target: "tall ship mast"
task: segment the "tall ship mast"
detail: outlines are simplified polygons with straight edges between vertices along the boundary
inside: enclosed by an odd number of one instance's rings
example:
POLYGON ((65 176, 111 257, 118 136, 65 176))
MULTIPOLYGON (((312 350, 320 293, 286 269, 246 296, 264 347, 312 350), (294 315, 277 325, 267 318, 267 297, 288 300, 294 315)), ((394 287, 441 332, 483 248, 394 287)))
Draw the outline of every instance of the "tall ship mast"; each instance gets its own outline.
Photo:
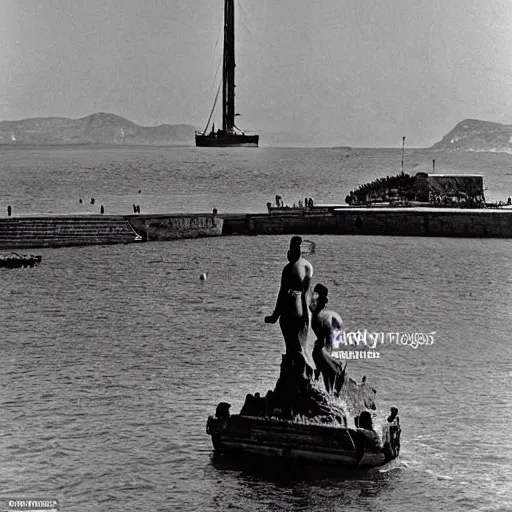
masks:
POLYGON ((203 132, 196 132, 195 136, 196 146, 217 147, 257 147, 259 142, 259 135, 255 134, 247 134, 238 128, 235 124, 235 118, 238 114, 235 113, 235 27, 234 0, 225 0, 224 13, 224 42, 223 65, 222 96, 222 129, 215 131, 214 126, 209 134, 207 131, 215 108, 215 104, 218 96, 215 99, 214 105, 205 129, 203 132))

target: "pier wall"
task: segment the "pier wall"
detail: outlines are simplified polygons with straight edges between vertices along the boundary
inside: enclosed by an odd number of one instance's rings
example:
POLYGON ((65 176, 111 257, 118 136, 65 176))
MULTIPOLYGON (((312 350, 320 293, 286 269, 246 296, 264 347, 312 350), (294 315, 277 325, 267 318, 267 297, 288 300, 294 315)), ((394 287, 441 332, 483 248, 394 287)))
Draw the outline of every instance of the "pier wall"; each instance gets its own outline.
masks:
POLYGON ((457 237, 483 237, 512 238, 512 210, 475 210, 418 208, 376 209, 378 208, 350 209, 341 208, 326 212, 317 212, 311 211, 231 216, 226 216, 223 231, 225 235, 239 234, 243 235, 280 234, 328 234, 351 235, 434 236, 457 237))
POLYGON ((273 235, 282 234, 338 234, 338 225, 336 217, 331 212, 313 213, 308 213, 304 212, 289 212, 277 214, 249 214, 241 216, 226 216, 224 224, 223 235, 241 234, 246 235, 256 235, 269 234, 273 235))
POLYGON ((196 238, 212 236, 221 236, 224 222, 224 218, 211 214, 163 214, 161 215, 139 215, 126 217, 135 232, 142 236, 143 241, 163 241, 186 238, 196 238))
POLYGON ((329 210, 310 210, 264 214, 180 214, 117 216, 96 215, 17 217, 0 219, 0 249, 10 249, 129 243, 144 241, 159 241, 216 236, 243 235, 279 235, 306 234, 416 236, 470 237, 489 238, 512 238, 512 209, 474 210, 422 208, 340 208, 329 210))
POLYGON ((512 211, 501 210, 467 210, 419 209, 415 210, 391 211, 369 211, 353 212, 344 210, 333 212, 337 219, 339 232, 349 234, 415 236, 473 237, 478 238, 484 237, 507 238, 512 237, 512 211))
POLYGON ((137 236, 126 219, 120 216, 94 215, 81 215, 73 216, 64 216, 11 217, 0 219, 0 249, 13 249, 43 247, 57 247, 130 243, 137 240, 137 236))
POLYGON ((223 219, 212 215, 182 214, 171 214, 167 215, 140 215, 134 216, 88 215, 12 217, 0 218, 0 250, 45 247, 56 247, 129 243, 144 241, 158 241, 211 236, 218 236, 222 234, 223 219))

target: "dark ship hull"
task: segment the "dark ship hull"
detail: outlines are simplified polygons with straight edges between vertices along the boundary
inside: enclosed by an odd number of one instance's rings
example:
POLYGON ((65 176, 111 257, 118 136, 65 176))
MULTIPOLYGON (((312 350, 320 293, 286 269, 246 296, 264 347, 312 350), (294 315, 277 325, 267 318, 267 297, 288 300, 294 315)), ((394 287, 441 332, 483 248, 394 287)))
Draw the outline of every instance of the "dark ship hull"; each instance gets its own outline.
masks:
POLYGON ((252 135, 233 133, 227 133, 220 131, 215 132, 211 132, 208 134, 204 134, 196 133, 195 138, 196 146, 201 147, 258 147, 259 139, 259 135, 252 135))

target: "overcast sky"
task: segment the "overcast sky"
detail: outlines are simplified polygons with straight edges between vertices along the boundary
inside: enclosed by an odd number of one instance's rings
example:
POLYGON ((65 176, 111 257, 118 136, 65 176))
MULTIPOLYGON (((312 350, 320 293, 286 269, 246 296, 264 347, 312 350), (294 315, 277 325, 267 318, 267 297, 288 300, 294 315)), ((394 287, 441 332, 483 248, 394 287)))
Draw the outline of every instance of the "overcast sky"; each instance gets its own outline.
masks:
MULTIPOLYGON (((236 0, 236 69, 238 126, 248 130, 310 133, 313 140, 338 145, 400 147, 403 134, 411 146, 430 146, 466 117, 512 124, 512 0, 236 0)), ((215 73, 221 60, 223 0, 0 0, 0 120, 57 116, 79 118, 97 112, 111 112, 143 125, 185 123, 204 128, 216 93, 215 73)))

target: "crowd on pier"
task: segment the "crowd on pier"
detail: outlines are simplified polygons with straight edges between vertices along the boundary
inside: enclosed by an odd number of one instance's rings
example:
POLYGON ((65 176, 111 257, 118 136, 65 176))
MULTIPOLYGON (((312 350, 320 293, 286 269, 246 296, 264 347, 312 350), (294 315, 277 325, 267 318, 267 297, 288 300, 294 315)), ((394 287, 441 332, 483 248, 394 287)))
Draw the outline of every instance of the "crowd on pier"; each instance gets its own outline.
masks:
POLYGON ((483 183, 483 177, 478 175, 430 174, 420 172, 413 176, 403 172, 395 176, 387 176, 362 185, 348 194, 345 198, 345 202, 349 205, 387 204, 397 206, 409 206, 415 204, 442 206, 473 207, 486 207, 483 183))

